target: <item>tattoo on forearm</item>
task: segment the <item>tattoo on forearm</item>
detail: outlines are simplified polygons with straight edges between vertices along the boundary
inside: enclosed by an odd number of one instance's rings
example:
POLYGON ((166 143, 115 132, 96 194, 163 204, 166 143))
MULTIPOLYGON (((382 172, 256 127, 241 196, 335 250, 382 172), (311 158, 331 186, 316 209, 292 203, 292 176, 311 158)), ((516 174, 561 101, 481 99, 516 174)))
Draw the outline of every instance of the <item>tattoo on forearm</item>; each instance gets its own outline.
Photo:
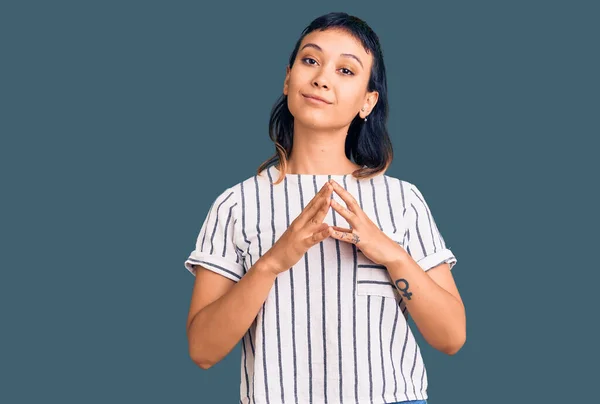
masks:
POLYGON ((401 291, 403 296, 407 298, 409 300, 411 300, 412 293, 408 291, 409 284, 406 280, 401 278, 401 279, 396 280, 395 284, 397 288, 401 291))

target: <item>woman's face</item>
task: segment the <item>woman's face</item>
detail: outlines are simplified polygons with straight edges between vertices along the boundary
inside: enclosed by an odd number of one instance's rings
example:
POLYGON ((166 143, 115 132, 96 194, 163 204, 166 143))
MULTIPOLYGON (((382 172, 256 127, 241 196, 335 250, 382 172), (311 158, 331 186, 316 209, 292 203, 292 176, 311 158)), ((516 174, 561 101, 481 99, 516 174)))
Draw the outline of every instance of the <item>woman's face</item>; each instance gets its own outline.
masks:
POLYGON ((362 45, 349 34, 338 29, 331 29, 324 31, 314 31, 304 37, 291 70, 288 65, 283 93, 288 96, 288 107, 296 122, 300 122, 307 126, 323 129, 334 129, 348 126, 358 113, 363 118, 371 112, 377 102, 378 92, 366 92, 373 60, 371 54, 367 54, 362 45), (326 103, 312 100, 306 95, 313 95, 324 99, 326 103))

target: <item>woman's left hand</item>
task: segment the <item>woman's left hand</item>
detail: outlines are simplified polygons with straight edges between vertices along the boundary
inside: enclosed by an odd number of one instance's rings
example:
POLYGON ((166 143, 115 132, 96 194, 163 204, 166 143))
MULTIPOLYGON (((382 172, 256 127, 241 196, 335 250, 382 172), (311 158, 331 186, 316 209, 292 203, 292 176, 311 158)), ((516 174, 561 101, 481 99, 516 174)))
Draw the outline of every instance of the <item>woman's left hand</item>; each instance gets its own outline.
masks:
POLYGON ((362 209, 353 196, 334 180, 329 181, 333 186, 333 190, 337 193, 346 204, 347 208, 331 199, 331 205, 352 227, 352 229, 346 229, 335 226, 331 226, 330 234, 333 238, 355 244, 362 252, 365 256, 375 263, 386 266, 390 263, 399 259, 406 252, 400 245, 390 238, 374 224, 362 209))

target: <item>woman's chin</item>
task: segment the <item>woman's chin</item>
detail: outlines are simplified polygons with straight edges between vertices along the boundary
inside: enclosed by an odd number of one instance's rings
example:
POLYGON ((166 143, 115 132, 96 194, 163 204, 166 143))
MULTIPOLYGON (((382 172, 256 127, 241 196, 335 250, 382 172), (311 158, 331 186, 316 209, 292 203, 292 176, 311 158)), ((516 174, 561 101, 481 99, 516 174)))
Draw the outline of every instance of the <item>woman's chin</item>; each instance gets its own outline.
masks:
POLYGON ((325 129, 330 127, 328 120, 331 117, 326 114, 319 113, 315 113, 311 111, 303 111, 302 113, 294 115, 294 124, 300 126, 304 126, 314 128, 321 128, 325 129))
POLYGON ((312 119, 310 120, 295 120, 295 125, 298 126, 303 127, 307 127, 312 129, 316 129, 323 130, 331 129, 331 126, 324 123, 323 119, 312 119))

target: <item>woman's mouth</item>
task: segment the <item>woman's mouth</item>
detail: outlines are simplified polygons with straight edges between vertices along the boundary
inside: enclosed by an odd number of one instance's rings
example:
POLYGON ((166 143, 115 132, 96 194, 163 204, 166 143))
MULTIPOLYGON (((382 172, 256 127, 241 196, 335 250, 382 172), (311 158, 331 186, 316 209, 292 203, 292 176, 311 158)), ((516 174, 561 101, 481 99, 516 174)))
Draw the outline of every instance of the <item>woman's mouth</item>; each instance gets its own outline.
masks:
POLYGON ((307 102, 317 105, 329 105, 329 103, 320 99, 316 98, 306 95, 303 94, 303 96, 307 102))

